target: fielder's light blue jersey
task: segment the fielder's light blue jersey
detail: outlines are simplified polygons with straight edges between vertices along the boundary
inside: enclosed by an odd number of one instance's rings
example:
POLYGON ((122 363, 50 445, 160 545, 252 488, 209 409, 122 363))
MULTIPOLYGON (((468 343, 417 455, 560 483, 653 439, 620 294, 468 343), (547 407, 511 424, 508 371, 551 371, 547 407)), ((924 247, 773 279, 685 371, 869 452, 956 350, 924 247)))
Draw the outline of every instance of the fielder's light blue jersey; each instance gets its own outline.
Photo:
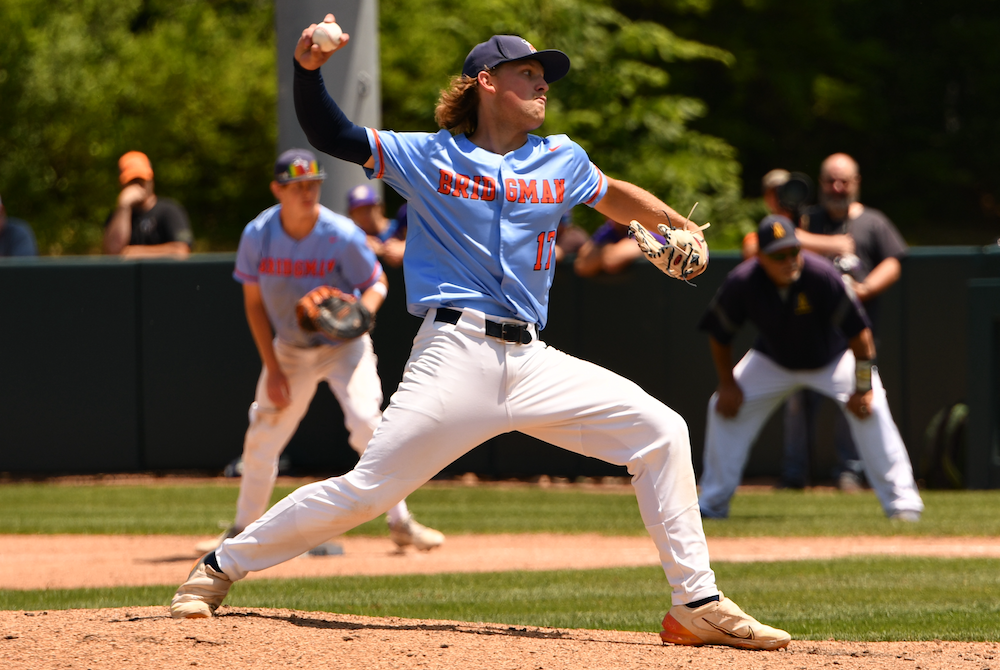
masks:
POLYGON ((241 237, 233 277, 241 283, 258 283, 269 319, 279 338, 295 346, 304 347, 336 343, 317 333, 305 333, 298 325, 295 314, 295 303, 312 289, 324 285, 333 286, 344 292, 357 295, 373 285, 382 276, 382 267, 368 246, 364 232, 349 219, 321 206, 319 218, 311 232, 301 240, 295 240, 283 230, 280 220, 280 204, 262 212, 245 227, 241 237))
POLYGON ((432 307, 473 308, 494 316, 515 318, 544 327, 547 317, 548 295, 555 269, 554 252, 555 233, 562 214, 577 204, 596 205, 607 191, 607 180, 580 146, 563 134, 542 138, 530 134, 525 145, 503 156, 474 145, 464 134, 455 136, 444 130, 434 134, 381 131, 366 129, 375 163, 367 176, 383 179, 407 200, 409 226, 404 264, 408 311, 421 317, 432 307))

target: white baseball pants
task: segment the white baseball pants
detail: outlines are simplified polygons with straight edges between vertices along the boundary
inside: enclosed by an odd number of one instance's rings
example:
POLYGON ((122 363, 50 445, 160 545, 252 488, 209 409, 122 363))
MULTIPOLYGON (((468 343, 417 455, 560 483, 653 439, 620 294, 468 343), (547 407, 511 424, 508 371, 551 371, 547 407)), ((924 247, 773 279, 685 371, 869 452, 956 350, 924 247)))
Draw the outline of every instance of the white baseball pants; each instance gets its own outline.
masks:
POLYGON ((885 392, 876 370, 872 370, 873 403, 870 417, 860 419, 846 409, 846 403, 855 389, 855 357, 849 349, 824 368, 812 370, 788 370, 761 353, 751 349, 734 368, 734 376, 743 393, 744 401, 735 418, 726 418, 716 412, 717 393, 709 401, 703 472, 701 482, 700 507, 706 517, 723 518, 728 516, 730 500, 741 480, 751 447, 767 419, 788 395, 802 388, 809 388, 834 399, 844 412, 868 479, 887 516, 906 511, 921 512, 923 505, 914 478, 907 451, 891 415, 885 392))
POLYGON ((295 347, 275 338, 274 345, 276 357, 289 383, 291 404, 279 410, 267 395, 267 369, 263 368, 257 384, 255 399, 249 410, 249 426, 245 438, 243 452, 243 470, 234 526, 242 529, 257 519, 267 510, 277 475, 279 457, 307 412, 319 383, 325 380, 342 408, 349 435, 348 443, 359 455, 363 453, 381 418, 382 389, 377 370, 377 361, 370 336, 366 334, 337 346, 295 347))
POLYGON ((294 557, 314 546, 379 515, 465 453, 494 436, 516 430, 574 452, 628 467, 643 521, 655 544, 677 605, 717 594, 699 511, 687 426, 683 419, 632 382, 595 365, 565 354, 536 340, 521 346, 485 336, 484 314, 466 309, 456 325, 435 322, 433 308, 418 331, 404 376, 359 464, 348 474, 305 486, 286 497, 237 537, 226 541, 216 553, 221 569, 234 580, 294 557))

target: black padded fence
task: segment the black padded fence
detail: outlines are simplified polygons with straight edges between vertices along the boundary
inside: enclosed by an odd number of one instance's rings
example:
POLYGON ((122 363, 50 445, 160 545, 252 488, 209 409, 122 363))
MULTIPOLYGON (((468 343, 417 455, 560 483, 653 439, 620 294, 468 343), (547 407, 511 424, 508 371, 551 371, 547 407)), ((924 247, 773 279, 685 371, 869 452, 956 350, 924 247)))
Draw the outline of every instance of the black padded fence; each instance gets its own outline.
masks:
MULTIPOLYGON (((260 364, 244 317, 241 286, 232 279, 233 254, 204 254, 182 261, 125 262, 109 258, 11 259, 0 262, 0 473, 35 474, 197 470, 219 471, 240 453, 260 364)), ((927 425, 936 412, 958 403, 969 403, 968 485, 982 488, 1000 486, 1000 455, 996 447, 1000 356, 1000 250, 965 247, 916 248, 904 262, 902 280, 883 297, 879 333, 879 365, 892 410, 918 471, 927 447, 927 425)), ((541 337, 551 345, 629 377, 688 420, 695 468, 700 472, 706 405, 716 383, 706 335, 697 331, 697 321, 724 277, 740 260, 736 253, 715 253, 708 271, 691 286, 667 278, 643 260, 618 275, 581 279, 568 264, 559 265, 551 294, 549 323, 541 337)), ((445 474, 473 473, 490 478, 527 477, 543 474, 570 478, 628 474, 622 468, 567 452, 515 432, 496 437, 447 467, 445 474)), ((293 469, 303 474, 345 472, 355 461, 338 404, 323 384, 286 452, 293 469)), ((373 333, 386 402, 400 380, 419 320, 406 313, 402 272, 389 269, 390 293, 373 333)), ((773 477, 780 472, 782 430, 779 412, 767 423, 751 455, 746 476, 773 477)), ((813 479, 824 480, 835 463, 830 429, 836 408, 831 404, 822 411, 813 479)), ((735 342, 737 353, 749 348, 755 333, 748 325, 735 342)))

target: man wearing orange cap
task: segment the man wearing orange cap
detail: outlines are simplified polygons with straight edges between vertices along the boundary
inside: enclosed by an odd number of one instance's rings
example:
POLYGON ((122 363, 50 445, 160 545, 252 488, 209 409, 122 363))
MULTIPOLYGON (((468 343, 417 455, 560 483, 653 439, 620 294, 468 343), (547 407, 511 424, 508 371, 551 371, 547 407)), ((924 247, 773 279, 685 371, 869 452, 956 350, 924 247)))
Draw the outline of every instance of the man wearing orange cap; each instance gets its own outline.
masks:
POLYGON ((122 187, 115 210, 111 213, 105 223, 103 247, 105 253, 137 258, 173 256, 179 258, 185 258, 190 254, 193 238, 187 213, 179 203, 170 199, 157 197, 154 192, 153 171, 148 157, 139 151, 129 151, 119 159, 119 180, 122 187))

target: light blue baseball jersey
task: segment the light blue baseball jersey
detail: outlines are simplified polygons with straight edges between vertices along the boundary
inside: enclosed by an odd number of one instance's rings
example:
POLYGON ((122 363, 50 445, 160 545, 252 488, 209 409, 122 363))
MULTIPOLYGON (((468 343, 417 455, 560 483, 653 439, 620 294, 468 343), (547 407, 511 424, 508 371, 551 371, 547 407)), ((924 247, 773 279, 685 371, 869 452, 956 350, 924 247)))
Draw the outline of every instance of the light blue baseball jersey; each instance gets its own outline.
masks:
POLYGON ((264 306, 272 325, 279 338, 295 346, 304 347, 336 343, 317 333, 305 333, 298 325, 295 314, 296 301, 317 286, 328 285, 358 296, 382 276, 382 267, 367 245, 365 233, 349 219, 320 206, 320 215, 312 231, 301 240, 295 240, 283 230, 280 220, 280 204, 262 212, 245 227, 241 237, 233 276, 239 283, 259 283, 264 306))
POLYGON ((408 311, 421 317, 432 307, 473 308, 494 316, 515 318, 544 327, 547 317, 548 296, 555 270, 554 243, 561 214, 578 204, 596 205, 607 191, 607 180, 580 146, 563 134, 543 138, 529 134, 525 146, 501 156, 474 145, 464 134, 453 136, 445 129, 436 133, 402 133, 366 129, 374 160, 374 168, 366 171, 369 177, 381 178, 407 200, 409 226, 404 266, 408 311))

